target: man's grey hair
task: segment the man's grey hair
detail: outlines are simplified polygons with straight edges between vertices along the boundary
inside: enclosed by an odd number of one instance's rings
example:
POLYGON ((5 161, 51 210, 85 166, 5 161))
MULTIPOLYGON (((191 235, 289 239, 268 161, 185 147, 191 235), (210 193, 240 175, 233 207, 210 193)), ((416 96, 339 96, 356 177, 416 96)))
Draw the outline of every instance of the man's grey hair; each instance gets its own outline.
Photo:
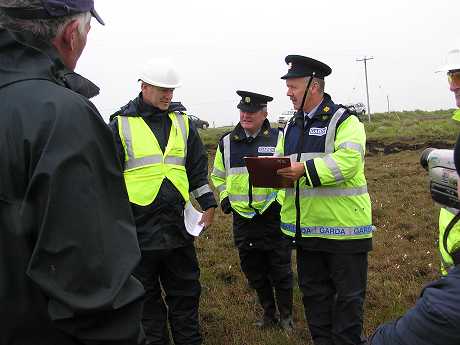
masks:
MULTIPOLYGON (((30 32, 39 39, 48 42, 61 34, 68 23, 76 19, 79 23, 78 27, 80 34, 84 35, 87 25, 91 19, 91 13, 89 12, 80 13, 75 15, 51 18, 52 19, 39 19, 29 20, 13 18, 8 16, 0 9, 0 26, 8 30, 20 32, 25 31, 30 32)), ((19 7, 42 8, 43 6, 40 0, 1 0, 1 7, 19 7)))
MULTIPOLYGON (((325 83, 324 79, 322 79, 314 77, 312 82, 311 84, 312 86, 314 82, 315 83, 318 85, 319 91, 322 95, 324 92, 325 87, 325 83)), ((305 78, 306 82, 307 86, 310 78, 311 77, 306 77, 308 78, 305 78)))

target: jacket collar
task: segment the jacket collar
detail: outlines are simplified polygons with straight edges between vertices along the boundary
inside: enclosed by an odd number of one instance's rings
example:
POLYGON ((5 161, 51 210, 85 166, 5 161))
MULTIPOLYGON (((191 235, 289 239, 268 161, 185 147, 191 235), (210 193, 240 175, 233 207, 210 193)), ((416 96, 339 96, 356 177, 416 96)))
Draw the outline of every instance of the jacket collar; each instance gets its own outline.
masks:
POLYGON ((116 116, 120 115, 134 117, 148 117, 154 115, 162 115, 166 116, 171 112, 183 112, 187 109, 179 102, 172 102, 167 110, 162 110, 158 108, 147 103, 143 99, 141 91, 138 96, 134 99, 128 102, 127 104, 120 108, 120 110, 110 116, 110 121, 112 121, 116 116))
MULTIPOLYGON (((326 93, 324 93, 322 102, 320 103, 312 117, 312 119, 318 119, 318 118, 326 120, 327 118, 332 116, 334 113, 335 104, 333 102, 330 95, 326 93)), ((302 123, 302 118, 303 120, 304 115, 303 111, 301 112, 298 111, 292 120, 296 123, 302 123)))
POLYGON ((265 119, 261 127, 261 129, 257 135, 256 138, 248 137, 250 138, 247 137, 245 132, 240 123, 239 122, 230 134, 230 139, 233 141, 252 141, 259 137, 269 137, 270 135, 270 131, 271 127, 269 122, 268 119, 265 119))

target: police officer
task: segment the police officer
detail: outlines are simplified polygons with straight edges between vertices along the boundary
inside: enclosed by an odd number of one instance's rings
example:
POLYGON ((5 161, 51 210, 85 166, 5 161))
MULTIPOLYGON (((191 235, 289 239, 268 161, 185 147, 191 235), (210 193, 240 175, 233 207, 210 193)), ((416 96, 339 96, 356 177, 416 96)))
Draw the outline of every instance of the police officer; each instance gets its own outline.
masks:
POLYGON ((153 59, 146 64, 140 75, 141 91, 138 97, 131 101, 112 116, 110 126, 114 132, 120 160, 123 167, 126 185, 137 227, 137 232, 142 255, 142 259, 134 274, 144 283, 146 294, 143 321, 148 343, 158 345, 169 344, 167 321, 169 319, 172 336, 176 345, 194 345, 202 343, 198 313, 201 288, 199 280, 200 272, 192 237, 186 230, 184 223, 184 208, 189 199, 189 193, 195 198, 204 212, 200 223, 206 228, 212 223, 216 202, 208 183, 208 165, 207 154, 197 131, 185 113, 185 108, 179 103, 171 102, 174 90, 182 84, 176 70, 168 59, 153 59), (160 283, 166 295, 167 310, 163 299, 160 283))
POLYGON ((140 259, 135 228, 116 154, 112 133, 89 98, 96 95, 99 89, 88 80, 73 71, 85 47, 92 16, 103 25, 92 0, 10 0, 0 2, 0 302, 0 344, 43 345, 57 344, 64 345, 88 344, 133 345, 143 343, 141 322, 143 287, 131 274, 140 259))
POLYGON ((288 241, 284 239, 279 228, 282 193, 272 188, 258 188, 251 185, 243 157, 248 156, 267 156, 280 155, 282 151, 282 132, 271 127, 267 117, 267 103, 273 100, 273 97, 246 91, 236 91, 241 98, 237 107, 240 111, 240 122, 230 133, 226 134, 220 139, 214 162, 214 166, 211 178, 220 195, 221 207, 224 213, 233 215, 233 231, 235 244, 238 249, 242 269, 251 287, 255 289, 264 312, 263 318, 255 324, 261 328, 277 325, 276 307, 278 307, 281 327, 287 331, 292 330, 292 286, 291 249, 288 241))
MULTIPOLYGON (((442 278, 427 285, 423 290, 415 306, 399 319, 379 326, 369 340, 369 345, 388 345, 392 344, 409 345, 456 345, 460 343, 460 242, 458 219, 449 209, 442 209, 440 216, 440 246, 442 258, 446 272, 442 278), (447 235, 447 243, 444 242, 444 231, 447 235)), ((447 73, 450 89, 454 94, 457 106, 460 108, 460 49, 449 51, 447 64, 440 69, 447 73)), ((454 160, 457 172, 460 175, 460 137, 458 137, 454 153, 454 160)), ((454 113, 454 119, 460 122, 460 110, 454 113)), ((460 183, 458 183, 459 189, 460 196, 460 183)))
POLYGON ((365 132, 363 124, 343 106, 334 103, 329 95, 324 92, 324 78, 331 73, 331 68, 325 64, 312 58, 296 55, 288 55, 285 60, 290 70, 281 78, 286 80, 287 93, 297 112, 285 128, 284 154, 291 157, 291 167, 280 169, 278 173, 295 181, 295 188, 287 188, 281 212, 281 229, 297 246, 297 264, 300 288, 302 292, 306 317, 315 345, 331 345, 360 344, 364 341, 361 336, 363 321, 363 308, 367 279, 367 257, 372 245, 371 205, 364 173, 365 132))

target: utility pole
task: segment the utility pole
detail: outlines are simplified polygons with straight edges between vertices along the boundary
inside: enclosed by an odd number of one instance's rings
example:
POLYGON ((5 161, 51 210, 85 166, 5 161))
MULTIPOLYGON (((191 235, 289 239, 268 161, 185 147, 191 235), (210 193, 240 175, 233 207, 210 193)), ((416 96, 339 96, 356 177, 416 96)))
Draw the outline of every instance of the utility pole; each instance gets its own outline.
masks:
POLYGON ((389 96, 387 93, 387 112, 390 113, 390 107, 389 96))
POLYGON ((362 59, 357 59, 358 62, 364 61, 365 76, 366 86, 367 101, 368 113, 368 121, 371 122, 370 118, 371 112, 369 101, 368 83, 367 72, 367 60, 371 60, 374 58, 372 57, 365 57, 362 59))

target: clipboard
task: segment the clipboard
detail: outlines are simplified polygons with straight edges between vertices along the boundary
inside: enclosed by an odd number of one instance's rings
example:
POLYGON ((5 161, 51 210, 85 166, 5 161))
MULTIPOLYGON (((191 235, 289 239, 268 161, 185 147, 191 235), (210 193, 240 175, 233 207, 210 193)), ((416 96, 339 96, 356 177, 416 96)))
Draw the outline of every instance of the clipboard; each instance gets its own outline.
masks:
POLYGON ((249 174, 250 181, 254 187, 275 188, 288 188, 293 187, 293 182, 290 180, 276 173, 277 170, 291 166, 290 157, 261 156, 259 157, 243 157, 249 174))

